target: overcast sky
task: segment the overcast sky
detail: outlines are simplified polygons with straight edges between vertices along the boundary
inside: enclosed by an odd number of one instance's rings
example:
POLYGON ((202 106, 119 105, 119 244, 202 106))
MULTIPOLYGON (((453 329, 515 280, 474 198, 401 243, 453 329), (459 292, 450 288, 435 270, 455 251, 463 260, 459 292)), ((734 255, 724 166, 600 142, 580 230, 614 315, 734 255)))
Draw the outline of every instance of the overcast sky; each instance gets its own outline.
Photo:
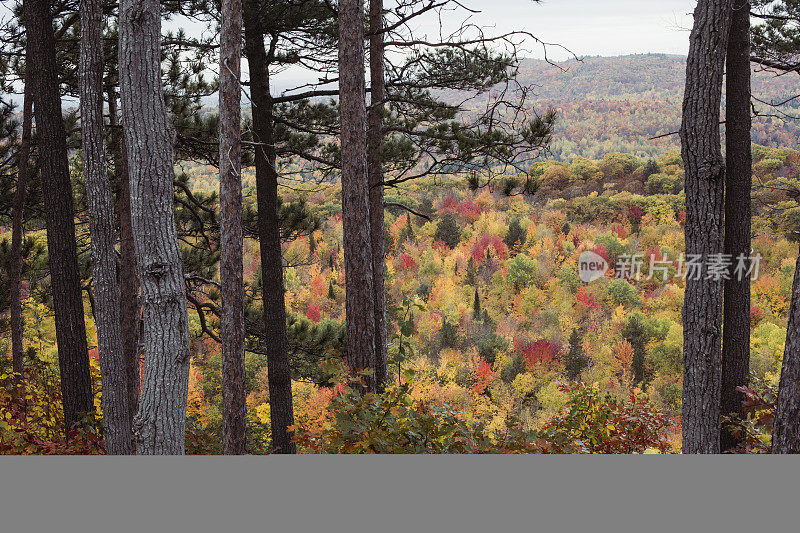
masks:
MULTIPOLYGON (((481 12, 472 15, 470 22, 487 28, 487 34, 500 34, 515 30, 525 30, 543 41, 562 45, 579 56, 595 55, 612 56, 640 53, 664 53, 685 55, 688 51, 689 29, 692 24, 692 14, 697 0, 544 0, 538 4, 531 0, 460 0, 467 7, 481 12)), ((300 69, 290 68, 273 79, 274 87, 279 91, 317 79, 300 69)), ((431 37, 439 33, 437 17, 427 16, 413 21, 412 26, 417 36, 427 35, 431 37)), ((466 12, 460 11, 448 18, 445 13, 442 23, 452 31, 464 18, 466 12)), ((523 56, 543 58, 542 47, 530 42, 523 56)), ((554 46, 548 48, 548 57, 556 60, 569 59, 569 54, 554 46)))
MULTIPOLYGON (((481 11, 471 17, 476 25, 494 27, 493 34, 514 30, 525 30, 548 42, 561 44, 579 56, 590 55, 608 56, 654 52, 686 55, 688 48, 688 30, 692 22, 691 14, 697 0, 544 0, 538 4, 531 0, 463 0, 464 6, 481 11)), ((291 86, 300 81, 308 81, 303 73, 290 71, 284 73, 275 85, 291 86)), ((423 33, 436 33, 436 21, 428 17, 428 21, 415 23, 415 28, 423 33)), ((567 55, 555 48, 549 48, 550 58, 566 60, 567 55)), ((7 7, 13 0, 2 0, 0 19, 8 17, 7 7)), ((529 56, 542 57, 540 48, 530 46, 529 56)), ((444 23, 457 24, 463 17, 459 15, 444 23)), ((199 30, 190 26, 186 29, 191 33, 199 30)), ((182 21, 175 21, 168 26, 180 25, 182 21)))
POLYGON ((547 41, 563 44, 579 55, 618 55, 655 52, 678 54, 686 54, 688 50, 688 33, 692 20, 691 14, 696 4, 696 0, 544 0, 538 5, 531 0, 465 0, 467 6, 482 10, 481 14, 475 16, 475 23, 496 24, 498 30, 513 29, 524 29, 547 41))
MULTIPOLYGON (((465 6, 482 11, 473 17, 473 22, 482 25, 495 25, 498 31, 524 29, 547 41, 563 44, 579 55, 617 55, 654 52, 685 54, 688 50, 688 35, 685 30, 691 26, 691 12, 696 4, 696 0, 544 0, 538 5, 532 0, 463 0, 465 6)), ((0 19, 8 18, 8 6, 13 4, 15 0, 1 0, 0 19)))

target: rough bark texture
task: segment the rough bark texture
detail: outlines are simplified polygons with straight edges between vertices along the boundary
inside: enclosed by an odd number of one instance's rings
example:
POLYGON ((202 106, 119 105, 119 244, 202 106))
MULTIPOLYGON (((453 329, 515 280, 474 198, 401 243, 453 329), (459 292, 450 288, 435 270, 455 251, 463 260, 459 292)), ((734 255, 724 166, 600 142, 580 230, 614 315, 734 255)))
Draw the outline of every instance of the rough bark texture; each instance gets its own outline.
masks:
MULTIPOLYGON (((721 153, 719 128, 721 93, 731 11, 730 0, 700 0, 695 11, 687 65, 681 136, 686 185, 686 256, 701 255, 706 262, 708 255, 722 252, 722 221, 724 198, 724 163, 721 153)), ((684 335, 683 430, 683 453, 719 453, 721 356, 722 282, 708 278, 703 272, 699 279, 687 279, 683 312, 684 335)))
POLYGON ((10 318, 12 349, 12 360, 14 372, 22 374, 24 369, 24 360, 21 287, 22 283, 21 273, 22 267, 21 249, 23 236, 24 212, 27 194, 28 180, 28 166, 30 155, 32 120, 32 103, 31 84, 26 81, 24 94, 22 132, 18 157, 18 176, 13 203, 12 238, 11 249, 10 280, 10 318))
POLYGON ((783 360, 772 435, 772 454, 800 454, 800 257, 798 257, 794 278, 783 360))
POLYGON ((105 159, 102 80, 103 76, 102 13, 102 0, 80 0, 81 31, 79 77, 82 145, 90 230, 95 314, 102 385, 102 406, 105 445, 108 455, 131 454, 131 428, 120 319, 120 291, 117 283, 116 244, 113 195, 106 171, 105 159))
POLYGON ((377 391, 383 391, 387 383, 388 374, 387 361, 387 341, 385 271, 384 207, 383 167, 382 162, 384 101, 386 94, 385 87, 383 29, 383 0, 370 0, 369 9, 369 55, 371 98, 367 119, 367 161, 369 188, 370 229, 373 258, 373 281, 375 316, 375 383, 377 391))
MULTIPOLYGON (((751 193, 752 173, 750 95, 750 3, 746 0, 734 0, 727 56, 726 99, 726 179, 724 249, 726 254, 730 254, 735 264, 740 255, 749 256, 751 248, 751 193)), ((740 281, 733 271, 730 279, 724 282, 721 406, 721 415, 730 415, 741 412, 743 395, 735 389, 748 383, 750 350, 750 276, 743 276, 740 281)), ((722 451, 736 447, 739 442, 724 425, 720 434, 720 446, 722 451)))
POLYGON ((291 372, 286 325, 286 315, 280 231, 278 213, 278 177, 275 167, 276 157, 274 143, 272 109, 266 51, 264 45, 262 27, 259 18, 258 1, 248 0, 244 16, 245 38, 245 51, 248 61, 252 103, 253 129, 254 140, 258 143, 255 152, 258 222, 262 276, 263 311, 268 355, 268 379, 273 453, 296 454, 296 446, 292 440, 293 434, 288 429, 294 422, 292 398, 291 372))
POLYGON ((219 146, 220 150, 220 200, 221 214, 220 243, 221 247, 220 272, 222 305, 221 332, 223 367, 223 454, 246 454, 246 404, 244 374, 244 302, 243 257, 240 123, 241 119, 240 75, 242 15, 241 0, 222 0, 222 22, 220 38, 219 146))
POLYGON ((119 188, 118 201, 120 252, 118 274, 120 290, 120 308, 123 348, 128 396, 128 402, 131 424, 137 411, 140 386, 140 361, 139 332, 141 324, 141 308, 139 300, 139 280, 135 252, 131 215, 130 192, 130 183, 127 159, 127 152, 122 132, 119 126, 117 107, 117 95, 112 87, 108 92, 109 109, 111 132, 111 148, 115 172, 115 178, 119 188))
MULTIPOLYGON (((373 258, 370 225, 369 192, 366 159, 367 146, 365 92, 363 6, 362 0, 339 0, 339 78, 341 126, 343 237, 345 268, 346 302, 347 358, 351 369, 374 369, 376 360, 375 333, 375 296, 373 288, 373 258)), ((365 378, 367 390, 375 390, 375 375, 365 378)))
POLYGON ((137 454, 183 454, 185 447, 185 418, 188 388, 189 355, 186 292, 183 267, 176 233, 173 200, 173 155, 174 131, 167 118, 160 77, 160 6, 158 0, 122 0, 120 12, 120 32, 119 63, 123 126, 128 147, 132 222, 141 289, 144 336, 145 369, 139 408, 134 421, 137 454))
POLYGON ((46 0, 30 0, 24 3, 28 44, 27 57, 33 94, 35 119, 38 136, 37 150, 42 179, 49 264, 55 316, 56 335, 65 427, 70 428, 82 418, 83 414, 93 411, 93 400, 90 378, 89 363, 74 223, 74 210, 67 155, 66 136, 62 115, 52 17, 50 13, 50 3, 46 0))

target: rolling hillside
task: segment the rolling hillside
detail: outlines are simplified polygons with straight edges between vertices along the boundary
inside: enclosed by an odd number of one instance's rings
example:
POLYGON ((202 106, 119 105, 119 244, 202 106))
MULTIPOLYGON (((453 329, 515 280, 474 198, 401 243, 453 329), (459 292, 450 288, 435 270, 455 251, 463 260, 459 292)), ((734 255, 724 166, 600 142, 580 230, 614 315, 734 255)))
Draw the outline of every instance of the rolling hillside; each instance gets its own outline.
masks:
MULTIPOLYGON (((522 83, 537 85, 537 110, 552 106, 559 110, 560 118, 552 150, 552 158, 565 160, 577 155, 594 159, 610 152, 626 152, 642 157, 680 148, 677 134, 650 142, 651 137, 677 131, 680 124, 681 105, 684 82, 685 57, 659 54, 614 57, 591 57, 578 61, 560 63, 559 68, 538 60, 525 60, 519 69, 522 83)), ((799 147, 799 123, 795 120, 785 120, 772 116, 760 116, 754 120, 753 141, 771 147, 799 147)), ((764 102, 780 102, 800 93, 800 80, 795 76, 778 76, 754 66, 753 90, 756 97, 764 102)), ((794 102, 782 108, 784 112, 798 114, 800 103, 794 102)), ((758 106, 761 113, 775 114, 764 104, 758 106)))

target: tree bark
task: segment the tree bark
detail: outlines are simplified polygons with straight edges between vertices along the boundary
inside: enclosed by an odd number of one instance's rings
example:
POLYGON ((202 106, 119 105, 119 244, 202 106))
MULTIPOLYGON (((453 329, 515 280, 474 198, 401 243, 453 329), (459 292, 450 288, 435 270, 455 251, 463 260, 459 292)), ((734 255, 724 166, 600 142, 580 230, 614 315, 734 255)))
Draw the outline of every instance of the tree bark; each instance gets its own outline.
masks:
POLYGON ((773 427, 772 442, 772 454, 800 454, 800 255, 796 264, 783 359, 773 427))
POLYGON ((367 116, 367 159, 369 190, 370 235, 373 257, 373 280, 375 323, 375 385, 380 393, 385 389, 388 377, 387 361, 388 357, 386 313, 384 216, 384 177, 382 159, 384 102, 386 95, 384 65, 383 10, 383 0, 370 0, 369 9, 369 56, 371 95, 371 101, 367 116))
MULTIPOLYGON (((749 256, 751 249, 751 190, 752 182, 751 123, 750 107, 751 101, 750 80, 751 76, 750 57, 750 4, 748 0, 734 0, 727 56, 726 99, 726 173, 724 251, 732 257, 735 265, 739 256, 749 256)), ((750 276, 737 277, 734 272, 724 285, 721 406, 721 415, 741 414, 741 408, 744 395, 735 389, 749 383, 750 335, 750 276)), ((736 447, 740 441, 723 425, 720 435, 720 445, 722 452, 736 447)))
POLYGON ((241 100, 240 91, 242 11, 241 0, 222 0, 222 24, 220 38, 219 144, 220 154, 220 205, 221 209, 220 236, 220 274, 222 305, 221 332, 223 367, 223 454, 246 454, 246 401, 244 375, 244 300, 241 167, 241 100))
POLYGON ((18 157, 18 178, 13 203, 12 237, 10 273, 10 322, 11 330, 13 371, 21 375, 24 370, 24 358, 21 286, 22 256, 21 252, 23 236, 24 212, 27 194, 28 180, 28 165, 30 157, 30 153, 32 122, 32 100, 30 77, 26 75, 24 94, 22 131, 18 157))
POLYGON ((82 150, 88 203, 98 348, 102 383, 102 405, 105 445, 108 455, 131 454, 131 427, 120 318, 120 290, 117 283, 116 242, 113 195, 106 171, 105 159, 102 80, 103 82, 102 0, 81 0, 80 7, 81 29, 79 72, 82 150))
POLYGON ((173 198, 174 169, 173 164, 174 129, 168 121, 161 83, 160 60, 160 6, 158 0, 123 0, 121 4, 119 62, 123 129, 128 148, 132 223, 141 290, 144 337, 145 370, 139 409, 134 421, 137 455, 183 454, 185 449, 185 423, 189 370, 189 346, 185 279, 175 225, 173 198))
MULTIPOLYGON (((376 361, 375 294, 373 288, 373 258, 370 227, 369 188, 366 160, 367 145, 365 91, 363 5, 362 0, 339 0, 339 77, 342 169, 341 173, 346 300, 347 359, 351 370, 374 370, 376 361)), ((376 391, 374 374, 365 377, 366 390, 376 391)))
POLYGON ((257 1, 248 0, 244 16, 245 40, 245 50, 248 61, 251 92, 254 140, 258 143, 255 152, 258 222, 262 276, 262 292, 265 335, 268 345, 268 379, 273 452, 290 454, 297 453, 292 433, 288 428, 294 424, 292 397, 291 371, 286 324, 286 316, 280 228, 278 214, 278 175, 275 167, 276 155, 274 144, 273 122, 267 54, 264 45, 264 36, 257 1))
POLYGON ((128 390, 128 402, 131 424, 137 411, 140 387, 140 364, 139 331, 141 324, 141 308, 139 300, 139 282, 135 252, 131 215, 130 192, 130 178, 127 161, 127 151, 123 133, 119 127, 116 93, 112 87, 108 91, 108 96, 111 133, 111 147, 117 185, 119 189, 118 198, 118 210, 120 234, 120 258, 118 272, 120 291, 120 310, 125 371, 128 390))
POLYGON ((38 138, 37 149, 43 184, 49 265, 54 306, 56 333, 65 427, 69 430, 93 409, 88 353, 74 223, 74 207, 67 155, 66 134, 62 116, 55 43, 50 3, 46 0, 30 0, 24 3, 28 45, 27 55, 34 102, 34 111, 38 138))
MULTIPOLYGON (((686 257, 701 256, 706 263, 710 256, 722 252, 722 224, 725 170, 720 144, 719 119, 724 65, 730 26, 731 0, 700 0, 695 10, 687 65, 681 136, 686 185, 686 257)), ((683 431, 683 453, 719 453, 721 359, 722 281, 708 278, 704 270, 698 279, 687 278, 683 312, 684 332, 683 431)))

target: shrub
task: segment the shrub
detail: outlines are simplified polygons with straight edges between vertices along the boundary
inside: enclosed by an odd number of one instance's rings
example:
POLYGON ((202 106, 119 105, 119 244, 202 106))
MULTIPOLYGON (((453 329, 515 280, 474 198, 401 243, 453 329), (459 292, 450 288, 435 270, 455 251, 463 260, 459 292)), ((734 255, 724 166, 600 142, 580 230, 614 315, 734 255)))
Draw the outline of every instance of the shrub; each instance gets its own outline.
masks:
POLYGON ((628 282, 622 279, 615 279, 608 285, 607 292, 614 305, 627 305, 634 306, 640 304, 640 300, 635 288, 628 282))
MULTIPOLYGON (((0 454, 101 454, 105 452, 102 434, 102 418, 99 413, 90 413, 74 427, 65 433, 60 388, 54 372, 48 363, 31 356, 22 375, 16 374, 0 366, 0 454)), ((92 358, 92 377, 95 391, 99 389, 99 374, 92 358)))
POLYGON ((584 180, 594 179, 600 170, 594 161, 579 157, 574 160, 570 166, 571 172, 578 178, 584 180))
POLYGON ((565 264, 559 270, 557 274, 559 281, 564 288, 571 292, 578 290, 582 283, 577 270, 574 266, 565 264))
POLYGON ((660 170, 657 162, 650 158, 644 166, 642 173, 643 177, 647 178, 659 172, 660 170))
POLYGON ((627 176, 633 172, 638 165, 635 156, 629 154, 615 153, 608 153, 602 160, 599 165, 599 169, 607 178, 614 179, 620 179, 627 176))
POLYGON ((722 421, 729 429, 732 435, 742 441, 734 451, 738 453, 771 453, 772 432, 778 389, 776 385, 751 373, 749 387, 737 387, 738 391, 744 394, 745 398, 742 404, 743 415, 723 416, 722 421))
POLYGON ((619 256, 628 252, 627 246, 623 245, 616 237, 611 234, 602 234, 594 239, 595 244, 598 248, 603 247, 606 251, 607 255, 606 259, 611 263, 616 263, 619 256))
POLYGON ((563 400, 566 405, 565 412, 552 418, 538 431, 523 431, 518 425, 501 430, 491 437, 482 424, 466 420, 447 403, 435 404, 411 397, 414 371, 407 370, 404 383, 389 388, 383 394, 361 393, 360 388, 351 386, 357 380, 339 383, 324 420, 317 426, 302 421, 291 427, 301 451, 313 453, 642 453, 652 448, 666 454, 670 448, 666 435, 670 426, 669 419, 642 395, 631 394, 627 401, 619 401, 608 395, 601 397, 597 389, 583 384, 561 385, 557 388, 564 397, 556 399, 554 394, 547 394, 547 403, 558 409, 563 400))
POLYGON ((494 333, 491 333, 483 336, 478 343, 478 352, 479 356, 490 364, 494 364, 495 361, 498 354, 503 353, 509 348, 509 341, 503 337, 499 336, 494 333))
POLYGON ((643 453, 649 449, 654 449, 666 454, 670 448, 667 438, 670 425, 669 418, 640 393, 631 393, 627 401, 620 401, 607 394, 602 398, 597 387, 580 383, 560 385, 560 390, 568 396, 565 414, 550 419, 538 433, 538 445, 542 451, 553 453, 643 453))
POLYGON ((515 291, 518 292, 529 284, 536 274, 537 268, 537 262, 526 255, 527 254, 520 253, 507 262, 507 281, 513 286, 515 291))
POLYGON ((417 270, 417 265, 413 258, 407 253, 403 253, 400 257, 400 270, 413 271, 417 270))
POLYGON ((521 355, 524 361, 527 370, 532 370, 538 365, 542 364, 546 365, 551 363, 559 357, 561 348, 558 343, 552 342, 542 339, 532 342, 519 338, 514 338, 514 345, 515 351, 521 355))
POLYGON ((321 319, 321 312, 319 304, 310 304, 306 312, 306 317, 314 323, 319 323, 321 319))
POLYGON ((572 179, 572 175, 568 167, 560 165, 553 165, 545 171, 540 180, 542 186, 551 189, 560 191, 568 186, 571 179, 572 179))
POLYGON ((456 348, 459 342, 458 335, 458 330, 456 325, 449 322, 445 319, 443 322, 440 332, 440 343, 443 348, 456 348))
POLYGON ((464 420, 459 414, 447 404, 435 405, 419 399, 413 399, 409 394, 413 384, 413 370, 407 370, 404 383, 388 388, 384 394, 367 393, 362 394, 358 387, 351 386, 353 382, 336 384, 337 393, 333 398, 321 430, 312 427, 302 422, 292 427, 295 433, 295 439, 302 451, 317 453, 476 453, 491 450, 492 444, 480 424, 464 420))
POLYGON ((750 323, 751 327, 755 327, 763 320, 764 316, 764 311, 757 306, 751 306, 750 311, 750 323))
POLYGON ((653 381, 651 388, 651 396, 658 405, 669 413, 680 416, 682 403, 682 388, 680 380, 676 377, 671 377, 664 375, 659 375, 653 381))
POLYGON ((520 186, 521 182, 519 178, 512 176, 503 180, 502 185, 502 191, 505 196, 512 196, 514 189, 520 186))
POLYGON ((514 353, 507 357, 504 361, 505 364, 501 367, 501 378, 504 382, 509 383, 513 382, 515 378, 525 370, 525 362, 523 358, 520 354, 514 353))
POLYGON ((675 178, 662 174, 653 174, 647 178, 645 189, 647 193, 652 195, 657 194, 670 194, 675 188, 677 180, 675 178))
POLYGON ((588 308, 601 308, 602 306, 596 299, 594 294, 590 293, 585 286, 581 286, 578 290, 576 294, 576 300, 588 308))

